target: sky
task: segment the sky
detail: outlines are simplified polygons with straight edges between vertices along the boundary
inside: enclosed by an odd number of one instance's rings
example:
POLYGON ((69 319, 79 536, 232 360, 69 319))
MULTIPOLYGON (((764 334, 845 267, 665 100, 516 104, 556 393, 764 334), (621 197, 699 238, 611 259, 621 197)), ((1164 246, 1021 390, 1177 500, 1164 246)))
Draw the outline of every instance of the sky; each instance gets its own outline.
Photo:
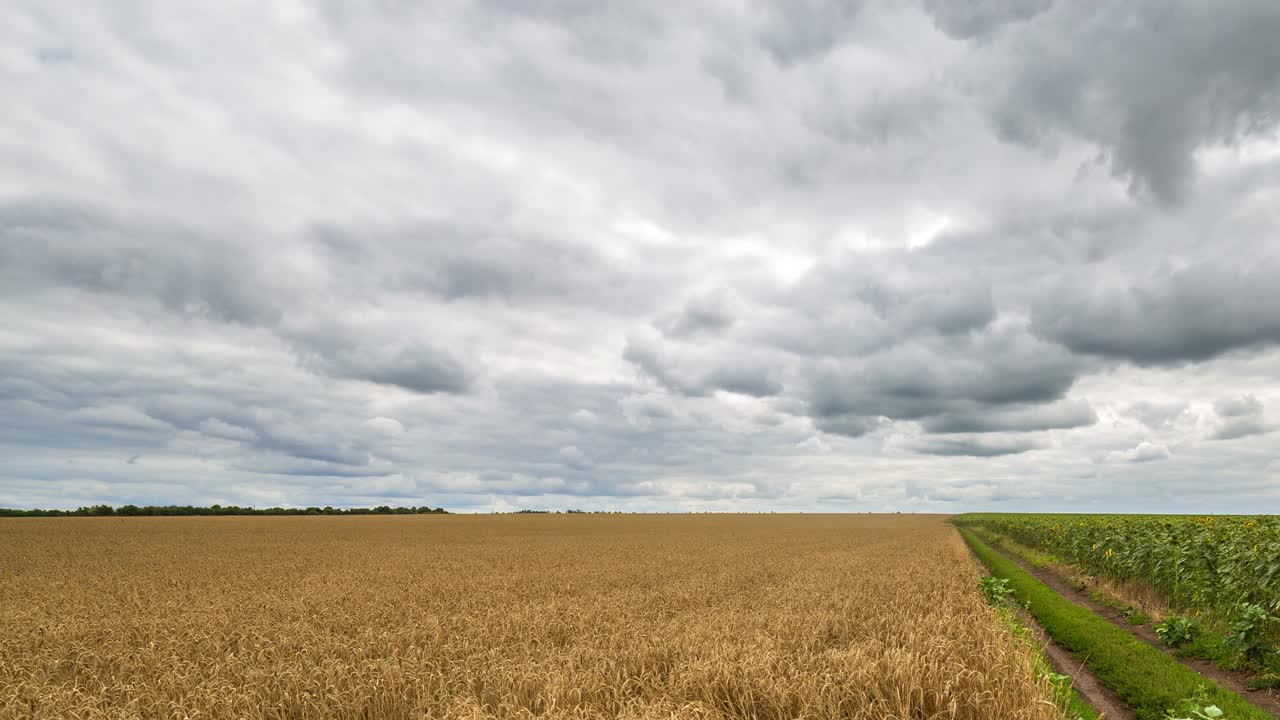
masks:
POLYGON ((230 0, 226 2, 11 0, 0 15, 0 506, 72 508, 83 504, 423 505, 465 512, 568 508, 638 511, 893 511, 1280 512, 1280 42, 1280 5, 1272 0, 693 1, 489 0, 230 0))

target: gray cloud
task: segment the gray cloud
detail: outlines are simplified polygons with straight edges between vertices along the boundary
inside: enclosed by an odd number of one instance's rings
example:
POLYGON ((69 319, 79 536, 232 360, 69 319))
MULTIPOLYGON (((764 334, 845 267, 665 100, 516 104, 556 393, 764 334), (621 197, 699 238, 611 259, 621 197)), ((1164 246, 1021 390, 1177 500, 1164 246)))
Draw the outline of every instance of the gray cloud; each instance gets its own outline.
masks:
POLYGON ((952 103, 945 97, 926 87, 907 87, 881 91, 869 98, 839 82, 830 87, 830 96, 810 111, 807 121, 814 130, 841 144, 872 145, 884 146, 894 142, 917 142, 927 140, 941 123, 946 113, 955 109, 952 103))
POLYGON ((727 297, 721 292, 692 297, 679 312, 659 322, 659 326, 666 334, 678 337, 684 337, 706 333, 713 333, 724 330, 735 322, 727 297))
MULTIPOLYGON (((292 308, 308 294, 275 275, 287 271, 280 259, 259 257, 256 263, 252 251, 224 238, 201 235, 179 225, 123 221, 90 208, 58 204, 28 205, 0 206, 0 271, 10 292, 70 289, 138 304, 144 309, 149 303, 184 317, 266 328, 294 341, 305 362, 332 376, 395 385, 417 392, 464 392, 473 374, 452 356, 419 340, 360 337, 349 329, 332 326, 319 334, 290 333, 283 329, 286 308, 292 308)), ((461 271, 460 284, 477 280, 461 271)))
POLYGON ((1214 409, 1217 414, 1225 418, 1261 415, 1263 411, 1263 404, 1253 395, 1246 395, 1242 396, 1222 398, 1214 402, 1214 409))
POLYGON ((1165 429, 1171 427, 1177 419, 1183 415, 1189 407, 1183 402, 1158 403, 1143 401, 1134 404, 1125 409, 1124 414, 1136 419, 1151 429, 1165 429))
POLYGON ((348 280, 366 286, 372 294, 389 289, 421 291, 449 301, 472 299, 492 299, 514 304, 573 298, 610 301, 610 295, 623 302, 636 302, 643 294, 639 274, 612 265, 594 249, 569 242, 551 240, 521 228, 494 223, 470 225, 426 222, 386 228, 358 229, 330 226, 313 229, 314 239, 336 263, 341 263, 348 280))
POLYGON ((814 422, 815 427, 824 432, 855 438, 874 432, 892 422, 890 418, 883 416, 874 416, 864 415, 852 412, 829 412, 825 414, 820 414, 815 417, 814 422))
POLYGON ((313 340, 303 346, 303 362, 323 373, 340 378, 362 380, 399 387, 418 393, 463 393, 471 386, 473 373, 460 361, 446 352, 419 342, 389 341, 370 341, 359 343, 340 336, 327 336, 324 341, 313 340))
POLYGON ((1143 463, 1170 459, 1171 454, 1168 448, 1163 444, 1144 441, 1131 449, 1109 453, 1105 459, 1114 462, 1143 463))
POLYGON ((667 352, 660 340, 637 335, 629 338, 622 356, 645 375, 655 380, 666 389, 686 395, 705 395, 718 390, 759 397, 777 395, 783 387, 777 378, 778 372, 770 363, 766 356, 758 352, 728 357, 695 352, 683 354, 667 352))
POLYGON ((802 62, 824 54, 839 46, 852 25, 856 21, 863 2, 859 0, 802 0, 783 6, 765 5, 771 12, 760 42, 782 63, 802 62))
POLYGON ((931 15, 938 27, 948 34, 960 38, 982 37, 1009 23, 1027 20, 1048 10, 1053 5, 1053 0, 983 0, 967 3, 956 3, 943 0, 923 0, 924 6, 931 15))
POLYGON ((786 350, 803 354, 857 356, 924 335, 953 336, 962 341, 969 333, 985 328, 997 317, 989 281, 973 270, 935 264, 932 259, 909 253, 889 255, 896 262, 842 255, 815 267, 787 293, 771 301, 790 311, 767 319, 758 333, 766 340, 786 350))
POLYGON ((49 201, 45 202, 13 202, 0 204, 0 274, 9 293, 29 292, 58 287, 79 289, 98 295, 155 302, 173 312, 244 324, 270 323, 279 320, 285 287, 272 287, 268 277, 244 255, 223 242, 213 240, 181 225, 125 221, 87 206, 49 201))
POLYGON ((1266 135, 1275 124, 1280 87, 1280 49, 1270 40, 1280 29, 1280 11, 1266 0, 1235 0, 1224 5, 1207 6, 1193 2, 1112 2, 1086 5, 1059 3, 1051 13, 1041 14, 1021 32, 992 47, 1011 54, 998 60, 1012 66, 993 112, 1001 133, 1010 140, 1042 146, 1057 132, 1067 132, 1102 147, 1114 174, 1129 180, 1133 190, 1172 205, 1186 200, 1197 173, 1195 151, 1200 146, 1237 142, 1254 135, 1266 135))
POLYGON ((932 455, 947 456, 995 457, 1024 453, 1042 447, 1041 443, 1029 438, 1005 438, 948 436, 946 437, 926 437, 910 443, 907 447, 914 452, 932 455))
POLYGON ((1033 431, 1076 428, 1090 425, 1097 421, 1097 415, 1087 401, 1077 400, 1022 408, 1011 408, 970 413, 952 413, 929 418, 923 422, 924 429, 932 433, 977 433, 1015 431, 1033 431))
MULTIPOLYGON (((809 404, 815 417, 886 417, 903 420, 925 419, 944 432, 949 425, 966 422, 961 418, 994 410, 1005 412, 1003 424, 1058 425, 1079 423, 1080 418, 1035 417, 1039 411, 1025 407, 1055 401, 1063 397, 1084 367, 1079 361, 1010 327, 980 335, 951 340, 933 339, 901 347, 854 362, 824 362, 815 370, 809 386, 809 404), (937 361, 940 357, 949 358, 944 364, 937 361)), ((992 419, 993 426, 1003 421, 992 419)))
POLYGON ((257 474, 314 477, 331 477, 354 478, 383 477, 394 474, 394 469, 386 466, 380 468, 357 464, 352 464, 308 458, 283 460, 278 458, 250 458, 230 464, 230 469, 257 474))
POLYGON ((1079 4, 1043 0, 806 2, 799 5, 617 2, 296 3, 284 14, 210 5, 133 11, 111 1, 69 8, 19 0, 0 9, 9 51, 0 70, 8 101, 0 127, 0 506, 136 502, 444 505, 462 511, 566 506, 652 510, 1257 510, 1275 502, 1269 416, 1280 346, 1275 200, 1279 11, 1265 1, 1079 4))
POLYGON ((1220 420, 1218 427, 1211 435, 1211 439, 1220 440, 1230 440, 1267 433, 1275 429, 1265 418, 1263 405, 1253 394, 1236 397, 1221 398, 1214 403, 1214 409, 1220 420))
POLYGON ((1232 267, 1217 263, 1201 263, 1170 272, 1155 273, 1132 284, 1127 280, 1117 283, 1079 277, 1038 301, 1034 308, 1033 329, 1044 338, 1061 343, 1075 352, 1115 357, 1142 364, 1155 364, 1205 360, 1233 350, 1280 343, 1280 316, 1271 309, 1280 306, 1280 267, 1272 261, 1245 267, 1232 267))

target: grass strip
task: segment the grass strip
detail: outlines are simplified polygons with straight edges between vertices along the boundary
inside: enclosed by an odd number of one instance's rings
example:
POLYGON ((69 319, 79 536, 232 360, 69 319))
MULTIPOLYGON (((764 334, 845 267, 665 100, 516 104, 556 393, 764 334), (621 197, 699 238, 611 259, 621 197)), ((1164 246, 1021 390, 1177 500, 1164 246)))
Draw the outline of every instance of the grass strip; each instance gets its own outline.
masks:
POLYGON ((1066 717, 1076 720, 1098 720, 1100 717, 1095 709, 1091 706, 1072 688, 1068 688, 1070 693, 1065 711, 1066 717))
MULTIPOLYGON (((1174 656, 1205 660, 1226 671, 1243 671, 1251 673, 1260 687, 1280 687, 1280 654, 1276 655, 1269 670, 1248 667, 1240 653, 1227 645, 1226 637, 1229 633, 1229 618, 1211 609, 1206 612, 1197 612, 1194 616, 1199 622, 1201 630, 1194 639, 1174 649, 1174 656)), ((1057 574, 1069 583, 1073 582, 1069 574, 1087 575, 1088 571, 1062 558, 1022 544, 1009 537, 979 525, 971 525, 966 528, 989 544, 1034 566, 1057 574)), ((1090 596, 1097 602, 1122 610, 1126 607, 1125 601, 1098 592, 1098 596, 1090 596)), ((1170 606, 1165 608, 1166 617, 1189 616, 1191 612, 1187 607, 1178 608, 1170 606)), ((1146 624, 1137 622, 1140 618, 1133 618, 1132 624, 1146 624)))
POLYGON ((959 527, 962 536, 992 574, 1009 580, 1017 600, 1033 615, 1056 642, 1082 660, 1101 682, 1109 687, 1132 709, 1140 720, 1162 720, 1168 710, 1183 707, 1183 701, 1196 695, 1200 687, 1205 687, 1205 699, 1225 711, 1224 720, 1271 720, 1270 716, 1234 693, 1226 690, 1092 612, 1062 597, 990 547, 970 531, 959 527))
POLYGON ((1003 603, 996 607, 1001 617, 1011 630, 1017 642, 1026 642, 1036 654, 1037 672, 1049 677, 1056 690, 1056 702, 1068 720, 1099 720, 1099 714, 1072 686, 1070 675, 1058 675, 1054 670, 1047 655, 1037 640, 1035 633, 1019 615, 1016 609, 1003 603))
MULTIPOLYGON (((1056 700, 1064 715, 1069 720, 1098 720, 1098 712, 1073 688, 1070 675, 1060 675, 1054 672, 1046 653, 1036 648, 1038 671, 1047 675, 1056 690, 1056 700)), ((1021 642, 1032 643, 1033 648, 1039 644, 1030 630, 1010 610, 1006 618, 1021 642)))

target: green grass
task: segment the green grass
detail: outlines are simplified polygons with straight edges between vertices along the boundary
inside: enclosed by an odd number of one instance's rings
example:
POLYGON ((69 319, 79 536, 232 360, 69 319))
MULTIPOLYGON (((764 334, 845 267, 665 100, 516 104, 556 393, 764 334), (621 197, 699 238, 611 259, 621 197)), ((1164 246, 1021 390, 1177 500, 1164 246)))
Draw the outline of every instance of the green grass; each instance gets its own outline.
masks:
POLYGON ((1074 689, 1070 689, 1070 693, 1065 711, 1065 717, 1074 720, 1099 720, 1100 717, 1096 711, 1084 701, 1074 689))
POLYGON ((1220 628, 1206 628, 1199 636, 1175 650, 1175 654, 1184 657, 1207 660, 1215 663, 1218 667, 1229 670, 1239 669, 1241 665, 1241 659, 1239 654, 1227 646, 1223 637, 1224 631, 1220 628))
POLYGON ((1122 629, 1084 608, 1065 599, 995 551, 970 531, 960 528, 963 537, 992 574, 1009 580, 1014 589, 1014 597, 1034 616, 1057 643, 1071 652, 1133 709, 1139 720, 1161 720, 1168 709, 1181 707, 1183 700, 1193 697, 1201 686, 1205 686, 1207 700, 1224 710, 1226 720, 1269 720, 1270 716, 1235 694, 1224 689, 1122 629))
MULTIPOLYGON (((1280 652, 1273 653, 1266 663, 1250 665, 1240 653, 1227 645, 1228 622, 1216 612, 1195 614, 1201 622, 1201 633, 1193 640, 1173 650, 1177 657, 1205 660, 1226 671, 1246 671, 1256 674, 1249 684, 1252 688, 1280 687, 1280 652)), ((1080 591, 1087 591, 1092 600, 1125 613, 1125 620, 1135 625, 1148 625, 1152 619, 1144 612, 1098 590, 1088 590, 1077 574, 1085 571, 1056 556, 1024 545, 983 525, 971 525, 965 527, 984 541, 1018 557, 1035 567, 1052 571, 1061 576, 1065 582, 1080 591)))
POLYGON ((1055 673, 1046 654, 1042 651, 1030 629, 1019 617, 1007 597, 994 602, 1003 619, 1010 627, 1019 642, 1025 642, 1035 649, 1037 657, 1037 673, 1048 677, 1056 690, 1055 698, 1065 717, 1071 720, 1100 720, 1097 711, 1084 700, 1074 688, 1071 676, 1055 673))
POLYGON ((1008 536, 980 525, 967 527, 974 532, 988 541, 1013 551, 1034 567, 1048 569, 1069 565, 1066 561, 1052 554, 1020 543, 1008 536))
MULTIPOLYGON (((1084 591, 1087 587, 1074 573, 1082 572, 1062 559, 1052 555, 1021 544, 1005 535, 992 531, 982 526, 969 526, 969 530, 985 541, 1017 556, 1034 567, 1047 570, 1062 576, 1064 581, 1078 590, 1084 591)), ((1147 613, 1097 589, 1088 591, 1088 596, 1095 602, 1112 608, 1123 614, 1126 621, 1134 625, 1147 625, 1153 620, 1147 613)))

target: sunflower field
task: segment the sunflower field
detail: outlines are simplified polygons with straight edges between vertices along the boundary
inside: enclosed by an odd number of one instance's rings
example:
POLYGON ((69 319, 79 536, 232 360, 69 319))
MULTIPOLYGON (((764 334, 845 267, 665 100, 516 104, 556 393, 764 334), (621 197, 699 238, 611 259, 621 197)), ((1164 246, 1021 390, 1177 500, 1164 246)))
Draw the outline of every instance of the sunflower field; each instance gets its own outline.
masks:
POLYGON ((1178 606, 1191 609, 1213 609, 1256 602, 1274 613, 1280 612, 1280 516, 1096 515, 975 513, 958 516, 953 521, 964 526, 983 527, 1006 536, 1022 544, 1057 556, 1090 571, 1119 581, 1144 581, 1166 594, 1178 606))

